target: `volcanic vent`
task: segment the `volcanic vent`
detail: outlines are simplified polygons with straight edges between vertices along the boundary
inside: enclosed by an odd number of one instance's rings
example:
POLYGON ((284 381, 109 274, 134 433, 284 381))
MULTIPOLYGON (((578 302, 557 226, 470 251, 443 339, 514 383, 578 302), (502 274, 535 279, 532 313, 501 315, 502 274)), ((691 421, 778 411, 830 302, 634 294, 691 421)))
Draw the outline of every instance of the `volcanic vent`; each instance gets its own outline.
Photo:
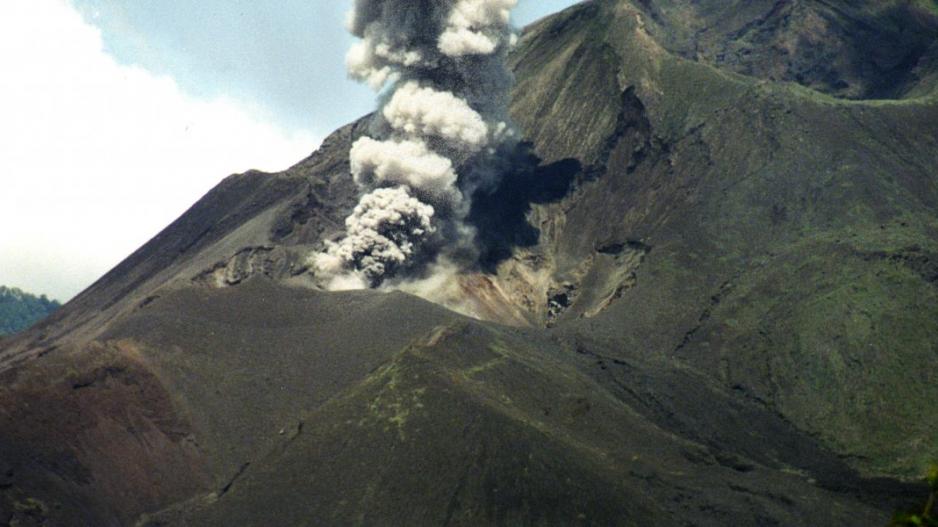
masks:
MULTIPOLYGON (((436 2, 431 9, 416 8, 414 3, 357 1, 348 27, 360 41, 348 53, 349 74, 383 92, 380 110, 331 136, 314 156, 290 170, 294 173, 331 171, 335 177, 326 184, 315 182, 280 215, 271 240, 245 248, 196 276, 197 283, 230 287, 258 274, 327 290, 375 289, 408 292, 474 318, 518 326, 548 326, 598 315, 638 283, 637 271, 652 246, 626 232, 567 222, 568 212, 579 207, 585 191, 621 163, 629 174, 664 150, 654 140, 645 108, 631 87, 622 91, 610 71, 591 67, 567 73, 559 94, 565 104, 582 104, 572 85, 592 86, 598 83, 603 93, 615 94, 612 101, 600 99, 600 110, 568 119, 585 141, 598 143, 596 150, 542 160, 534 143, 519 140, 516 122, 528 122, 535 139, 553 131, 526 111, 510 116, 508 101, 519 60, 510 65, 507 54, 520 43, 508 22, 514 0, 436 2), (315 247, 306 258, 301 252, 309 245, 315 247)), ((536 81, 523 76, 526 86, 536 81)))

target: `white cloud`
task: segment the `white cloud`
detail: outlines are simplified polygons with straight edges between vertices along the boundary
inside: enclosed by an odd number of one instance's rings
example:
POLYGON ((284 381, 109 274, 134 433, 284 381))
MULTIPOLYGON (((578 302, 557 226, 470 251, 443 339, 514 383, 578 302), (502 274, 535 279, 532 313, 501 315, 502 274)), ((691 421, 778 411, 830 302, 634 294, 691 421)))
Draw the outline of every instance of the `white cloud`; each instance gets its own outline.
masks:
POLYGON ((141 68, 119 65, 104 51, 99 30, 86 22, 66 0, 5 0, 0 17, 0 283, 64 299, 80 291, 171 222, 226 175, 254 168, 271 171, 284 169, 311 152, 320 142, 309 131, 283 129, 269 122, 260 109, 233 99, 200 100, 183 93, 171 78, 157 76, 141 68))

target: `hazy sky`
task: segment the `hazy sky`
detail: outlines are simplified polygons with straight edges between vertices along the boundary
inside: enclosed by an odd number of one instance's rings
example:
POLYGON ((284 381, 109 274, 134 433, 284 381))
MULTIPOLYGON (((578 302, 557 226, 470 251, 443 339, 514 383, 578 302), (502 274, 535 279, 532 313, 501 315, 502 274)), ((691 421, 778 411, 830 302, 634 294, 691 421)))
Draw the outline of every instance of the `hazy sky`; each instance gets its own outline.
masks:
MULTIPOLYGON (((351 42, 342 25, 351 0, 5 0, 0 23, 0 195, 0 283, 66 300, 81 290, 162 229, 225 176, 252 168, 274 171, 284 169, 312 152, 325 134, 373 109, 375 96, 370 90, 346 79, 343 55, 351 42)), ((514 17, 518 26, 577 2, 572 0, 521 0, 514 17)))

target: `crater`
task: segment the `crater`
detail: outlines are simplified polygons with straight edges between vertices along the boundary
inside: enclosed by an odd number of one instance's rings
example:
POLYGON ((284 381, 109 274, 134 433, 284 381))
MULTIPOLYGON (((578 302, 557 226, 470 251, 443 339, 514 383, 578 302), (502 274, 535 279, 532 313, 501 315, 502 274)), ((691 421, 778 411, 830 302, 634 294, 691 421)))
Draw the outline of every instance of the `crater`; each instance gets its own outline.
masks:
POLYGON ((598 248, 571 272, 558 271, 556 255, 545 250, 549 243, 533 248, 517 249, 512 256, 503 260, 492 273, 480 271, 436 278, 430 281, 405 284, 400 289, 473 318, 513 326, 536 327, 554 327, 573 320, 596 317, 628 293, 638 282, 638 272, 651 247, 641 242, 625 241, 598 248))

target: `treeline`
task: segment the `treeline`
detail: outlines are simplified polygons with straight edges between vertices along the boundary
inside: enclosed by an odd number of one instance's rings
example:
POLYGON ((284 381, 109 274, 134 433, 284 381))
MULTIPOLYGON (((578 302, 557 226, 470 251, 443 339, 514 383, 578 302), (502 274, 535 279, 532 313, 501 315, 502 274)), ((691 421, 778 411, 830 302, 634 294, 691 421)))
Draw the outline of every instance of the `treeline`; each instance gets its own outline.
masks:
POLYGON ((24 292, 16 288, 11 288, 0 286, 0 336, 12 334, 24 330, 53 312, 60 307, 60 302, 48 299, 44 294, 38 297, 24 292))

